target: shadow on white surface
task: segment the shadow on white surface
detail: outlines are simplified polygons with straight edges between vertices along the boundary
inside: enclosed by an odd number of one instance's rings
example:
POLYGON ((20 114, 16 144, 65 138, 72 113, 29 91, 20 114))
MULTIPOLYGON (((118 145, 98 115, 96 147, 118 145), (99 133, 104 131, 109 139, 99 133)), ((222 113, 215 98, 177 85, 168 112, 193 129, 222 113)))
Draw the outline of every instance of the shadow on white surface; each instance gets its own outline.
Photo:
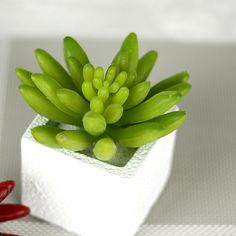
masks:
MULTIPOLYGON (((236 170, 236 127, 235 123, 236 117, 236 95, 235 91, 236 85, 236 45, 184 43, 149 41, 140 42, 142 52, 153 48, 158 50, 159 54, 158 62, 151 78, 156 81, 179 71, 187 69, 191 75, 191 81, 193 89, 190 95, 184 100, 182 107, 188 111, 189 115, 186 122, 178 134, 172 173, 170 180, 161 198, 155 206, 147 219, 146 223, 157 224, 234 224, 236 217, 236 192, 235 188, 236 170)), ((33 50, 38 47, 46 49, 62 61, 62 48, 60 39, 13 38, 10 44, 8 71, 4 78, 6 87, 5 102, 0 114, 3 127, 1 132, 0 157, 0 179, 6 179, 13 178, 17 180, 18 186, 11 200, 20 201, 20 138, 26 128, 35 115, 20 96, 17 90, 18 82, 14 73, 15 67, 23 67, 33 71, 39 71, 34 58, 33 50)), ((91 57, 91 61, 96 65, 107 66, 119 45, 119 41, 90 39, 81 41, 91 57)))
MULTIPOLYGON (((232 225, 143 225, 139 231, 136 236, 232 236, 236 235, 236 227, 232 225)), ((33 236, 31 235, 38 236, 44 235, 51 236, 77 236, 73 233, 67 232, 60 228, 55 226, 40 222, 25 222, 19 221, 17 222, 12 222, 6 223, 1 226, 1 230, 5 232, 15 233, 20 234, 26 236, 33 236)))

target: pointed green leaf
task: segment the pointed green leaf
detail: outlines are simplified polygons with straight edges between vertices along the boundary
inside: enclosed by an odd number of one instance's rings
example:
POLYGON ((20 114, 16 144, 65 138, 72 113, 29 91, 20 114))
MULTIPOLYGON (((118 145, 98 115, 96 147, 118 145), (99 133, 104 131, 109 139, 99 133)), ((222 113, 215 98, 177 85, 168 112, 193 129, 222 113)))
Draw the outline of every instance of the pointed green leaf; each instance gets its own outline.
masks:
POLYGON ((36 49, 35 51, 35 55, 39 65, 43 72, 54 78, 60 84, 64 87, 67 88, 73 89, 74 87, 74 85, 71 79, 71 78, 64 68, 61 66, 59 62, 55 59, 48 53, 45 50, 41 49, 36 49))
POLYGON ((76 40, 69 36, 68 36, 64 38, 64 57, 67 64, 68 64, 68 58, 72 56, 73 57, 77 59, 83 66, 89 62, 88 56, 86 54, 84 50, 81 46, 76 40))
POLYGON ((81 125, 82 116, 81 118, 76 118, 68 115, 61 111, 52 104, 38 89, 25 85, 20 85, 19 88, 21 94, 30 107, 36 112, 41 115, 51 120, 62 123, 76 125, 81 125))
POLYGON ((148 52, 141 57, 138 62, 137 73, 137 78, 136 83, 139 83, 146 80, 148 77, 155 64, 156 60, 158 56, 157 52, 153 50, 152 50, 148 52))

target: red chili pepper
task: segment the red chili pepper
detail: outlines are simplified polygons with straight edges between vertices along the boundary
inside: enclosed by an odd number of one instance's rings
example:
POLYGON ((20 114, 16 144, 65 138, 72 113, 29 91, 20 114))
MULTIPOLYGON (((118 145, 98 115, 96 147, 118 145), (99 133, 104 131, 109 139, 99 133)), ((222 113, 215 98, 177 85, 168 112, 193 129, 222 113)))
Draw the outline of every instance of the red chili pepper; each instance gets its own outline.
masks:
POLYGON ((7 180, 9 181, 1 182, 0 185, 0 202, 1 202, 11 193, 15 186, 15 182, 11 180, 7 180))
MULTIPOLYGON (((27 207, 23 205, 17 204, 1 204, 0 207, 0 222, 4 222, 7 221, 12 220, 23 217, 29 214, 30 213, 30 209, 27 207)), ((4 200, 12 191, 14 189, 15 183, 14 181, 10 180, 3 182, 0 183, 0 202, 4 200)), ((17 235, 2 233, 0 231, 0 236, 17 236, 17 235)))
POLYGON ((18 204, 1 204, 0 207, 0 222, 8 221, 12 220, 26 216, 30 213, 30 209, 28 207, 18 204))
POLYGON ((17 235, 13 234, 15 235, 11 234, 7 234, 3 233, 0 232, 0 236, 19 236, 17 235))

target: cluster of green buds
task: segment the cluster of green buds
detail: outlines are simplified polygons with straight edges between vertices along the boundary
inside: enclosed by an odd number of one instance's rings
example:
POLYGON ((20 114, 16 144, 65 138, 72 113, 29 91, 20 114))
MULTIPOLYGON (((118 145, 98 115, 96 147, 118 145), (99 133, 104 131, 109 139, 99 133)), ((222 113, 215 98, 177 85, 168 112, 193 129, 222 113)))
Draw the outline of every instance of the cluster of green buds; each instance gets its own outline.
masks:
POLYGON ((20 68, 16 68, 16 73, 21 82, 19 89, 21 94, 32 109, 50 121, 45 125, 36 127, 31 130, 34 138, 40 143, 55 148, 63 148, 75 151, 82 151, 91 147, 96 158, 103 161, 109 161, 116 156, 117 144, 130 148, 137 148, 164 136, 170 133, 179 127, 185 119, 186 111, 177 111, 166 113, 171 107, 180 102, 185 95, 190 91, 191 85, 187 82, 190 75, 186 72, 181 72, 161 81, 152 87, 147 79, 157 59, 157 52, 153 50, 148 52, 139 58, 137 37, 135 33, 130 33, 123 42, 106 73, 102 67, 94 67, 90 62, 85 52, 77 41, 70 37, 64 37, 64 58, 70 74, 65 70, 61 64, 48 53, 40 48, 35 50, 36 59, 43 73, 33 73, 20 68), (59 123, 73 125, 74 130, 63 130, 59 123))

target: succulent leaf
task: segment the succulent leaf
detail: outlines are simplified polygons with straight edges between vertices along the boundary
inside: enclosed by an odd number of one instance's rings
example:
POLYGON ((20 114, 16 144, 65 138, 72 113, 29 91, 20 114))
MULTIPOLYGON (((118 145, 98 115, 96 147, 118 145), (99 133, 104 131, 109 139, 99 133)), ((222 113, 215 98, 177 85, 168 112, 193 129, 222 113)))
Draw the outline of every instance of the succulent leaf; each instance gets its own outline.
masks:
POLYGON ((179 83, 186 82, 188 81, 189 77, 190 77, 188 72, 187 71, 183 71, 169 77, 163 80, 162 80, 152 87, 147 97, 147 99, 158 93, 163 91, 179 83))
POLYGON ((181 83, 179 83, 164 90, 165 91, 174 91, 179 92, 182 96, 186 96, 191 89, 192 87, 189 83, 183 82, 181 83))
POLYGON ((36 49, 35 51, 35 55, 39 65, 42 71, 47 74, 53 78, 58 81, 58 83, 62 85, 63 87, 73 89, 74 87, 74 85, 71 78, 64 68, 61 66, 59 62, 55 59, 48 53, 45 50, 41 49, 36 49))
POLYGON ((165 132, 164 128, 159 124, 156 122, 145 122, 147 123, 143 123, 130 126, 126 128, 122 128, 113 126, 109 126, 107 129, 107 133, 117 142, 118 142, 127 147, 135 148, 140 147, 159 138, 163 136, 165 132))
POLYGON ((157 52, 153 50, 152 50, 148 52, 141 57, 138 62, 137 73, 137 78, 136 83, 139 83, 146 80, 148 77, 155 64, 156 60, 158 56, 157 52))
POLYGON ((152 97, 139 105, 133 108, 126 111, 124 111, 123 115, 119 122, 119 125, 124 125, 143 122, 154 118, 162 114, 168 110, 182 99, 182 97, 178 92, 172 91, 167 91, 156 94, 152 97))
POLYGON ((83 67, 81 63, 75 58, 73 57, 69 57, 67 61, 68 65, 68 68, 70 72, 72 79, 72 80, 78 91, 82 94, 82 90, 81 88, 83 81, 83 67))
POLYGON ((136 34, 132 32, 125 38, 118 53, 113 60, 113 63, 120 66, 120 58, 119 60, 120 54, 128 53, 128 71, 126 72, 131 72, 136 71, 138 63, 138 43, 137 36, 136 34))
POLYGON ((84 150, 90 146, 91 146, 94 141, 94 137, 90 135, 86 132, 82 130, 67 130, 65 131, 59 132, 56 136, 57 143, 62 147, 73 151, 80 151, 84 150))
POLYGON ((35 85, 31 79, 31 77, 32 73, 24 69, 20 68, 16 68, 16 74, 21 83, 29 86, 36 87, 35 85))
POLYGON ((63 123, 69 124, 76 125, 80 126, 82 122, 82 117, 73 117, 68 115, 61 111, 50 102, 41 92, 34 88, 30 86, 24 85, 19 86, 19 88, 21 94, 30 107, 36 112, 41 115, 51 120, 63 123))
POLYGON ((59 128, 46 125, 42 125, 44 126, 38 126, 31 129, 31 133, 34 138, 41 144, 45 145, 49 147, 56 148, 60 148, 60 145, 57 143, 56 136, 58 133, 62 132, 62 129, 59 128))
POLYGON ((89 109, 89 105, 87 101, 81 96, 76 91, 68 89, 60 88, 61 89, 57 89, 56 94, 61 103, 68 109, 73 112, 77 114, 82 114, 86 113, 89 109))
POLYGON ((139 83, 132 87, 129 91, 130 91, 129 96, 127 100, 124 105, 124 109, 126 110, 131 108, 134 107, 139 104, 145 99, 148 94, 148 93, 150 90, 151 85, 149 81, 147 81, 139 83))
POLYGON ((150 120, 150 122, 154 122, 160 124, 164 129, 165 130, 164 135, 166 135, 179 128, 185 120, 186 119, 187 113, 184 111, 175 111, 157 117, 152 120, 150 120))
POLYGON ((57 95, 57 90, 62 88, 62 86, 55 80, 51 77, 45 74, 32 74, 32 79, 39 90, 44 94, 46 98, 60 110, 65 113, 71 116, 77 117, 81 117, 81 116, 80 112, 79 114, 68 109, 60 100, 57 95))
POLYGON ((76 40, 71 37, 68 36, 64 38, 64 57, 67 64, 68 64, 68 58, 72 56, 73 57, 77 59, 83 66, 88 63, 89 63, 89 60, 87 55, 84 50, 76 40))
POLYGON ((131 88, 133 86, 137 79, 137 73, 135 72, 129 72, 127 76, 126 82, 125 82, 124 86, 129 87, 127 88, 131 88))

